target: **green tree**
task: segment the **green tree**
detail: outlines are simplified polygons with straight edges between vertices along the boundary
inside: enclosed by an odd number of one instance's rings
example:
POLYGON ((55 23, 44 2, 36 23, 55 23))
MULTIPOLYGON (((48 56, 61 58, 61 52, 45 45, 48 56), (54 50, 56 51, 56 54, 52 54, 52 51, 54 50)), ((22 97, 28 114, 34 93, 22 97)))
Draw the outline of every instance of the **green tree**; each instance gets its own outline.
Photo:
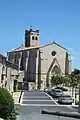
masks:
POLYGON ((59 85, 63 85, 61 84, 65 85, 66 79, 66 77, 59 75, 55 75, 51 77, 51 86, 57 85, 55 86, 59 85))
POLYGON ((80 70, 78 69, 74 69, 71 74, 77 75, 80 74, 80 70))
MULTIPOLYGON (((73 70, 71 74, 68 74, 64 76, 59 75, 53 76, 52 76, 51 80, 51 84, 52 86, 57 85, 55 86, 60 85, 61 85, 69 87, 73 88, 72 89, 72 95, 73 97, 74 87, 75 89, 75 94, 76 92, 76 88, 79 87, 80 81, 80 70, 76 69, 74 69, 74 72, 73 70)), ((75 96, 76 98, 76 95, 75 96)))
POLYGON ((11 94, 4 88, 1 88, 0 86, 0 118, 3 118, 5 120, 16 120, 16 116, 17 114, 14 107, 14 101, 11 94))
POLYGON ((71 74, 66 75, 69 86, 70 87, 72 88, 72 96, 73 98, 74 88, 75 90, 75 101, 77 96, 76 93, 76 89, 80 87, 79 86, 80 82, 79 83, 80 79, 80 70, 78 69, 74 69, 71 74))
MULTIPOLYGON (((80 70, 76 69, 75 68, 73 72, 72 70, 71 77, 70 85, 74 88, 75 88, 75 92, 76 94, 76 89, 79 85, 79 81, 80 77, 79 78, 80 74, 80 70)), ((75 96, 76 96, 76 95, 75 94, 75 96)))

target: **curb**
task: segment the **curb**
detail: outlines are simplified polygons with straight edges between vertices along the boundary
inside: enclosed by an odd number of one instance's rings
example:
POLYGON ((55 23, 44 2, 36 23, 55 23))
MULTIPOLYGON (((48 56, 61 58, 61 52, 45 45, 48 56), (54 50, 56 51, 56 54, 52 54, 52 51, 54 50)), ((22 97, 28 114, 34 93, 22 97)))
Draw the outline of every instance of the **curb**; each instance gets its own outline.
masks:
POLYGON ((76 113, 72 112, 74 113, 70 112, 59 112, 53 111, 43 110, 42 109, 41 114, 45 114, 54 115, 67 117, 76 118, 80 119, 80 114, 78 113, 76 113))
POLYGON ((72 107, 78 107, 80 105, 72 105, 72 107))
POLYGON ((20 103, 15 103, 15 105, 20 105, 20 103))

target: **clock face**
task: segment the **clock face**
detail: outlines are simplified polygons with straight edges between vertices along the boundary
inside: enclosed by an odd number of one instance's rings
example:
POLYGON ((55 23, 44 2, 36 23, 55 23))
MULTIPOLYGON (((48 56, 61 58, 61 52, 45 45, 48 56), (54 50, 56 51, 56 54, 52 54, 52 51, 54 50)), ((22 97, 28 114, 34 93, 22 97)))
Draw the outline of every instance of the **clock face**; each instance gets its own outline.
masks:
POLYGON ((51 55, 52 53, 52 56, 54 56, 56 55, 56 51, 52 51, 51 55))

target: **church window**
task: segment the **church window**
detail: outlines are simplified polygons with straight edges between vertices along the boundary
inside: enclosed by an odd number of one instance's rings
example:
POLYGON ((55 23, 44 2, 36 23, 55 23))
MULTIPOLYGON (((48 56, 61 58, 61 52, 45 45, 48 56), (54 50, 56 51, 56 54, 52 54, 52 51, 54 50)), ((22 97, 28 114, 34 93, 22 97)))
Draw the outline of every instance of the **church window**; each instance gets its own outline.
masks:
POLYGON ((38 37, 36 35, 35 39, 38 40, 38 37))
POLYGON ((51 55, 52 53, 52 56, 54 56, 56 55, 56 51, 52 51, 51 55))
POLYGON ((60 69, 56 64, 52 70, 52 75, 55 74, 60 74, 60 69))
POLYGON ((34 40, 34 36, 32 36, 32 40, 34 40))

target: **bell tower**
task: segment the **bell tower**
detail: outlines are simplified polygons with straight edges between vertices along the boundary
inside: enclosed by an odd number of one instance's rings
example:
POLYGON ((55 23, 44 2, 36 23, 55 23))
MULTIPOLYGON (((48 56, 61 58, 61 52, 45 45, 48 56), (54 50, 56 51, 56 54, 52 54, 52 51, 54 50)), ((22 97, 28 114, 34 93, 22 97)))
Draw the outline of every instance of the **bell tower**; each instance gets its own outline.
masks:
POLYGON ((35 30, 31 29, 29 30, 25 30, 25 47, 36 46, 40 45, 39 44, 39 30, 35 30))

